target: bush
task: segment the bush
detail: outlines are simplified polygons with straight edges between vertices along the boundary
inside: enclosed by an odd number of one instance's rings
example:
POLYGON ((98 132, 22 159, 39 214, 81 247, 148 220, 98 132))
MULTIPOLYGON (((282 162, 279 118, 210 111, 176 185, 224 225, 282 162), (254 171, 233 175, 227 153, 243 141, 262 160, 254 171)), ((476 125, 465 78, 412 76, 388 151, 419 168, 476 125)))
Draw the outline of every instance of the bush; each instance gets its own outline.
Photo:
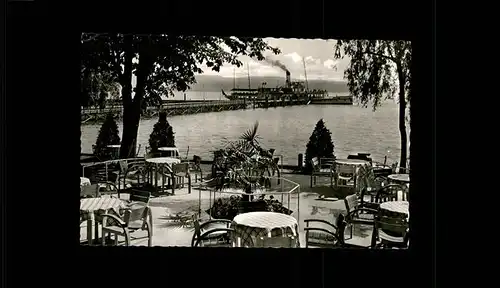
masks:
MULTIPOLYGON (((239 210, 242 201, 244 201, 242 197, 233 195, 228 198, 220 198, 216 200, 211 208, 204 211, 209 214, 211 213, 212 217, 216 219, 224 219, 231 220, 240 213, 239 210)), ((261 211, 275 212, 289 215, 294 212, 287 208, 280 202, 271 195, 267 200, 262 195, 260 198, 253 201, 253 203, 264 201, 265 203, 264 207, 261 211)))
POLYGON ((313 132, 306 147, 305 163, 304 170, 308 173, 312 171, 311 159, 315 157, 322 158, 335 158, 334 153, 334 145, 331 137, 331 133, 326 127, 322 118, 317 123, 313 132))
POLYGON ((152 133, 150 134, 149 143, 152 152, 157 152, 159 147, 175 147, 175 139, 173 129, 167 120, 167 116, 166 112, 162 111, 159 114, 159 121, 154 125, 152 133))
POLYGON ((106 147, 109 145, 119 145, 121 141, 119 135, 118 127, 113 114, 109 113, 106 118, 100 129, 96 142, 94 146, 94 154, 102 160, 111 158, 111 151, 106 147))

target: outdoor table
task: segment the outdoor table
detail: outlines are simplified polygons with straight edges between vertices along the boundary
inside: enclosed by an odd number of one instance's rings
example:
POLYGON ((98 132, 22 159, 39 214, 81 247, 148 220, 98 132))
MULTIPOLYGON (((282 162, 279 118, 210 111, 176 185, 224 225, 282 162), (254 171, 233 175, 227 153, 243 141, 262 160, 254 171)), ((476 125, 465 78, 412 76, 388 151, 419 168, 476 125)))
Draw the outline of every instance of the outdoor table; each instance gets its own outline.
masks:
POLYGON ((111 151, 112 156, 114 159, 118 159, 119 157, 119 153, 121 145, 107 145, 107 149, 108 147, 111 151))
POLYGON ((380 209, 390 213, 396 216, 403 217, 408 217, 409 219, 409 202, 407 201, 389 201, 380 204, 380 209))
MULTIPOLYGON (((146 159, 146 162, 154 165, 155 169, 154 168, 155 180, 155 189, 158 189, 158 169, 160 165, 166 165, 171 171, 172 167, 171 168, 172 164, 176 164, 181 163, 181 160, 176 158, 170 157, 158 157, 156 158, 152 158, 146 159)), ((151 170, 150 179, 151 184, 153 181, 153 171, 151 170)), ((162 190, 163 188, 164 183, 162 180, 162 190)))
POLYGON ((96 221, 96 217, 106 213, 112 213, 118 216, 122 214, 122 209, 126 209, 127 205, 125 201, 121 199, 108 197, 102 197, 98 198, 85 198, 80 200, 80 216, 87 220, 87 237, 89 246, 92 242, 92 234, 93 222, 95 222, 95 239, 98 239, 98 222, 96 221))
MULTIPOLYGON (((171 152, 170 155, 161 155, 164 156, 170 157, 173 156, 179 156, 179 152, 178 148, 174 147, 160 147, 159 146, 158 151, 162 152, 171 152)), ((167 153, 163 153, 165 154, 167 153)))
POLYGON ((80 177, 80 188, 82 193, 83 187, 83 186, 87 186, 91 185, 90 179, 85 177, 80 177))
POLYGON ((298 224, 296 219, 289 215, 273 212, 250 212, 248 213, 243 213, 236 216, 233 220, 231 226, 235 231, 233 236, 237 247, 254 247, 256 238, 261 237, 296 236, 297 247, 300 247, 299 242, 298 224))
POLYGON ((410 183, 410 179, 409 174, 392 174, 388 176, 388 180, 389 179, 396 182, 410 183))

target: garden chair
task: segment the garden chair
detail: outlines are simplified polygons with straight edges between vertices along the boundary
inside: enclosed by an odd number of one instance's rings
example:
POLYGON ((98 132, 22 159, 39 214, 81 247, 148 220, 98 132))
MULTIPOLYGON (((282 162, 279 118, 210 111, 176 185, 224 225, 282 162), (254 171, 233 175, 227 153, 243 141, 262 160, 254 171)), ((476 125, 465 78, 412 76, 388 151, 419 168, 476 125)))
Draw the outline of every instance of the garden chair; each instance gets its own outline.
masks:
POLYGON ((176 185, 180 184, 180 185, 184 186, 184 179, 187 178, 188 180, 188 194, 191 194, 191 176, 189 172, 189 163, 185 162, 184 163, 172 164, 172 171, 173 172, 164 174, 168 179, 169 177, 169 183, 172 183, 172 194, 175 194, 175 189, 176 185), (176 183, 178 179, 182 182, 176 183))
POLYGON ((374 232, 381 243, 376 244, 374 248, 407 248, 409 241, 409 227, 408 222, 403 218, 383 216, 381 214, 375 221, 374 232))
POLYGON ((200 181, 203 181, 203 174, 200 164, 201 166, 201 157, 194 155, 193 158, 193 162, 190 163, 189 171, 192 176, 194 173, 195 179, 195 183, 197 183, 198 179, 198 173, 200 176, 200 181))
POLYGON ((201 224, 200 223, 198 218, 193 221, 195 230, 192 238, 191 245, 193 247, 197 247, 200 245, 206 247, 232 247, 231 235, 228 234, 234 232, 234 229, 230 228, 232 221, 224 219, 217 219, 209 220, 201 224), (215 227, 211 228, 210 226, 215 227), (218 224, 220 225, 213 225, 218 224))
POLYGON ((384 186, 377 191, 375 198, 375 203, 381 203, 389 201, 397 201, 398 199, 398 192, 405 193, 404 191, 408 189, 405 185, 395 184, 390 184, 385 186, 384 186))
POLYGON ((257 237, 255 247, 260 248, 300 248, 298 247, 297 246, 297 240, 295 237, 291 236, 281 236, 277 237, 257 237))
MULTIPOLYGON (((350 227, 350 238, 347 239, 352 239, 353 235, 353 228, 355 224, 368 225, 374 225, 375 217, 378 212, 378 209, 374 209, 374 207, 370 205, 370 207, 363 206, 360 202, 357 195, 353 194, 346 197, 344 201, 347 213, 345 218, 347 223, 350 227)), ((360 196, 364 198, 364 195, 360 196)))
POLYGON ((304 230, 306 234, 306 248, 310 246, 322 248, 369 248, 366 247, 345 243, 345 238, 344 233, 347 224, 345 218, 343 214, 339 214, 336 219, 335 225, 329 222, 324 220, 314 219, 308 219, 304 220, 306 224, 304 230), (309 226, 314 223, 315 224, 324 224, 329 228, 313 227, 309 226))
POLYGON ((123 219, 116 215, 112 214, 102 214, 102 245, 106 245, 106 234, 114 235, 115 245, 119 245, 118 236, 124 236, 125 240, 124 242, 125 246, 130 246, 132 240, 148 239, 148 246, 151 247, 152 245, 153 230, 152 223, 152 215, 151 210, 146 203, 137 201, 129 204, 125 212, 123 219), (147 236, 139 237, 134 237, 133 234, 142 230, 147 231, 147 236))
POLYGON ((346 165, 338 164, 336 167, 336 187, 351 190, 355 193, 358 191, 356 189, 357 185, 357 178, 356 167, 353 165, 346 165))
POLYGON ((378 190, 389 184, 386 177, 380 176, 375 176, 373 168, 368 166, 361 166, 358 172, 360 176, 361 181, 359 181, 359 189, 363 195, 360 199, 362 205, 366 201, 364 196, 370 196, 370 202, 375 202, 375 198, 378 190))
POLYGON ((313 169, 311 174, 310 185, 311 189, 316 183, 316 177, 320 176, 326 176, 330 177, 331 182, 331 186, 333 186, 334 170, 334 158, 323 158, 313 157, 311 160, 312 167, 313 169))

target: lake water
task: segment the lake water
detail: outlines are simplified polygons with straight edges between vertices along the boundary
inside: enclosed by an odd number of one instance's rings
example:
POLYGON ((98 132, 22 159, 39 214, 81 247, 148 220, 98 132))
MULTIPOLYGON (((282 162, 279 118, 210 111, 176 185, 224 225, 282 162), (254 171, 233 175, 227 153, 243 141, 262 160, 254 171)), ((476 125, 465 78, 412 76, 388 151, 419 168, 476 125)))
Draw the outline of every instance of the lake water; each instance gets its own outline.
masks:
MULTIPOLYGON (((359 152, 368 152, 375 161, 383 162, 385 155, 388 159, 388 163, 399 161, 400 151, 400 136, 398 126, 398 105, 392 101, 387 101, 373 113, 371 107, 365 108, 355 105, 350 106, 336 105, 316 105, 281 107, 265 109, 254 109, 194 114, 169 117, 168 121, 175 131, 175 143, 184 156, 189 145, 189 156, 198 155, 204 160, 213 160, 213 151, 221 147, 224 138, 235 140, 246 130, 252 127, 256 120, 260 122, 258 133, 261 137, 260 143, 266 148, 274 148, 277 154, 283 154, 285 164, 297 165, 297 154, 305 153, 306 145, 317 121, 322 117, 325 122, 326 126, 331 132, 334 145, 334 154, 339 158, 345 158, 350 154, 355 154, 359 152)), ((96 140, 101 124, 81 126, 82 153, 92 153, 92 146, 96 140)), ((138 144, 142 144, 141 153, 144 153, 144 147, 148 145, 149 136, 157 119, 141 120, 138 133, 138 144)), ((185 97, 189 100, 208 99, 206 100, 225 99, 217 92, 188 92, 185 97)), ((183 99, 183 94, 178 92, 173 99, 183 99)), ((121 138, 122 122, 118 123, 121 138)))

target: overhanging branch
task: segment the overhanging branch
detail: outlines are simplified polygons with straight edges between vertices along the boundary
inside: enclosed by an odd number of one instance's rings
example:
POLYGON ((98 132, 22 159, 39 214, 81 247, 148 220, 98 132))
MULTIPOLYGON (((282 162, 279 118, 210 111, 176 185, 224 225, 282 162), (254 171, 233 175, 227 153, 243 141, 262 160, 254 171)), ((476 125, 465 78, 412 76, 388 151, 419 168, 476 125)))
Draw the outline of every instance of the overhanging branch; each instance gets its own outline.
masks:
POLYGON ((397 60, 393 57, 392 57, 378 53, 373 52, 369 51, 366 51, 363 53, 367 54, 380 57, 385 58, 394 62, 397 63, 397 60))

